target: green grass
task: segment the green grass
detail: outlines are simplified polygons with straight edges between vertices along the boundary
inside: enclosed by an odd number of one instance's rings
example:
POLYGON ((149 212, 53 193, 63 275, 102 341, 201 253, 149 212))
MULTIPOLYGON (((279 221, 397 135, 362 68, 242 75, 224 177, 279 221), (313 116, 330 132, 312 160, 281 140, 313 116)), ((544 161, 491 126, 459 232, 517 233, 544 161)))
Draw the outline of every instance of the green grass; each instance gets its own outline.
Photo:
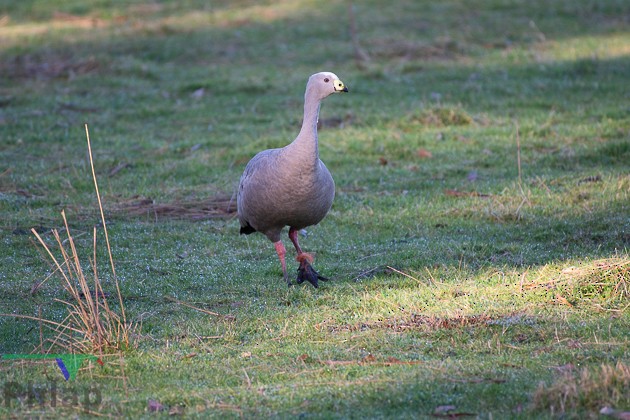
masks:
MULTIPOLYGON (((86 365, 73 384, 61 384, 56 407, 46 397, 28 400, 27 382, 41 388, 62 378, 54 363, 0 362, 3 390, 10 382, 25 387, 22 400, 0 401, 0 415, 148 416, 152 407, 162 407, 162 415, 234 417, 412 418, 470 413, 481 418, 594 418, 602 407, 630 411, 627 371, 629 361, 630 115, 627 86, 630 63, 629 5, 622 1, 521 1, 515 0, 354 2, 355 36, 370 61, 356 62, 346 1, 277 1, 81 2, 59 1, 0 2, 0 312, 63 320, 64 306, 53 300, 69 298, 54 276, 33 294, 30 289, 53 272, 28 231, 33 227, 52 245, 51 229, 63 227, 60 211, 64 209, 87 271, 92 253, 92 226, 100 223, 90 170, 83 124, 88 123, 113 254, 128 319, 141 325, 133 348, 103 357, 106 367, 86 365), (261 235, 240 236, 234 214, 204 218, 202 205, 216 201, 224 212, 246 162, 260 149, 282 146, 295 136, 300 123, 304 85, 310 73, 331 69, 349 86, 350 94, 326 99, 321 111, 320 154, 336 180, 337 194, 331 213, 302 240, 303 248, 316 254, 315 268, 332 279, 317 290, 304 285, 286 290, 273 246, 261 235), (152 210, 129 212, 141 200, 167 206, 189 203, 193 209, 173 217, 152 210), (98 404, 81 403, 85 390, 100 393, 98 404), (517 137, 520 144, 521 176, 517 164, 517 137), (74 391, 80 397, 77 404, 68 404, 74 391)), ((29 353, 41 344, 38 322, 0 316, 0 353, 29 353)), ((113 288, 104 247, 99 241, 97 259, 104 288, 113 288)), ((55 336, 44 328, 43 340, 55 336)))

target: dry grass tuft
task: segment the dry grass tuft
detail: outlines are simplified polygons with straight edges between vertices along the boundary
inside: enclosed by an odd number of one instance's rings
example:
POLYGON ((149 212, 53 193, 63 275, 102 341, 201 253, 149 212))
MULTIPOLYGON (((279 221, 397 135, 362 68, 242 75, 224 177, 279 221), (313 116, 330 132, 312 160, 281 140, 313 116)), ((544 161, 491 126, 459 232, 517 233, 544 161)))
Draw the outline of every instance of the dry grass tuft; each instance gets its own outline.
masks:
POLYGON ((544 287, 557 292, 573 303, 579 303, 600 306, 604 304, 612 306, 626 304, 630 297, 630 257, 624 256, 595 260, 578 267, 573 266, 562 269, 559 273, 553 274, 543 270, 535 281, 523 286, 528 289, 544 287))
POLYGON ((36 319, 52 327, 56 336, 48 341, 52 342, 49 351, 56 347, 60 347, 70 352, 90 354, 95 353, 100 354, 129 347, 131 343, 131 335, 136 327, 131 323, 127 323, 117 280, 114 275, 113 281, 116 289, 116 294, 120 302, 118 310, 114 309, 108 301, 108 297, 115 294, 104 291, 96 265, 97 227, 93 228, 93 255, 89 261, 92 273, 86 273, 82 266, 77 247, 68 225, 64 212, 62 212, 66 235, 64 240, 57 229, 52 230, 60 258, 55 257, 51 248, 34 229, 32 231, 52 262, 56 274, 61 278, 63 288, 70 296, 69 300, 54 299, 55 302, 61 303, 67 308, 67 316, 60 322, 38 318, 36 319))
POLYGON ((424 126, 433 127, 438 127, 461 126, 473 124, 474 120, 468 113, 459 107, 438 106, 425 109, 416 114, 410 116, 410 121, 413 123, 419 123, 424 126))
POLYGON ((585 368, 578 372, 565 372, 550 385, 540 384, 533 397, 533 404, 536 410, 551 411, 551 415, 562 415, 569 412, 575 413, 581 410, 599 412, 603 407, 624 408, 630 407, 630 366, 619 361, 616 365, 603 364, 598 368, 585 368))
MULTIPOLYGON (((117 279, 102 204, 95 175, 88 129, 85 125, 89 155, 95 189, 99 205, 102 226, 108 253, 112 280, 118 302, 118 308, 114 308, 108 301, 108 297, 115 294, 104 291, 97 265, 97 227, 93 228, 92 256, 89 260, 91 275, 84 270, 75 239, 72 235, 64 211, 62 215, 66 237, 62 237, 57 229, 52 230, 58 252, 57 256, 35 229, 30 229, 50 259, 54 272, 62 279, 62 287, 70 296, 69 300, 54 299, 55 302, 63 304, 67 311, 66 317, 59 322, 33 316, 10 314, 1 315, 35 320, 51 328, 54 332, 54 337, 48 340, 50 344, 48 351, 59 348, 72 353, 101 354, 130 347, 132 334, 136 328, 135 324, 127 322, 122 297, 117 279)), ((39 288, 49 277, 35 286, 33 290, 39 288)), ((40 344, 43 351, 44 343, 40 344)))

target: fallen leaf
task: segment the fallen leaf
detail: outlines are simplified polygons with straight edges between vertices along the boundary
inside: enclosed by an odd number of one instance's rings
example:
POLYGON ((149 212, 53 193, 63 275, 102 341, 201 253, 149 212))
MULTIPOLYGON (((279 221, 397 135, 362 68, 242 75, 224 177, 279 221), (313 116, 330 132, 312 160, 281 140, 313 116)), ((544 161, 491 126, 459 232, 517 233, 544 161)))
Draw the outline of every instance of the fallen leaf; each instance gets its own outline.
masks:
POLYGON ((304 362, 304 361, 308 360, 310 356, 307 354, 303 354, 299 356, 296 359, 296 360, 304 362))
POLYGON ((379 161, 380 165, 384 166, 388 164, 388 160, 384 157, 379 157, 379 161))
POLYGON ((363 358, 361 362, 364 363, 372 363, 376 361, 376 358, 371 354, 369 354, 363 358))
POLYGON ((559 372, 564 373, 570 372, 574 370, 574 365, 571 363, 567 363, 567 364, 560 366, 556 366, 552 368, 556 370, 559 372))
POLYGON ((421 148, 417 150, 416 155, 420 158, 432 158, 432 154, 430 151, 421 148))
POLYGON ((563 297, 559 294, 556 294, 556 299, 558 303, 566 305, 571 307, 573 306, 567 299, 563 297))
POLYGON ((250 358, 252 357, 252 353, 250 352, 242 352, 241 355, 242 358, 250 358))
POLYGON ((122 170, 130 166, 128 163, 121 163, 119 164, 113 168, 108 172, 108 176, 111 177, 115 175, 121 171, 122 170))
POLYGON ((171 416, 180 415, 184 414, 184 407, 177 405, 170 408, 168 413, 170 417, 171 416))
POLYGON ((166 409, 166 407, 158 401, 153 399, 149 399, 148 401, 147 408, 149 412, 155 412, 162 411, 166 409))
POLYGON ((583 346, 581 342, 577 340, 576 340, 571 339, 567 341, 567 346, 568 348, 577 349, 582 348, 583 346))

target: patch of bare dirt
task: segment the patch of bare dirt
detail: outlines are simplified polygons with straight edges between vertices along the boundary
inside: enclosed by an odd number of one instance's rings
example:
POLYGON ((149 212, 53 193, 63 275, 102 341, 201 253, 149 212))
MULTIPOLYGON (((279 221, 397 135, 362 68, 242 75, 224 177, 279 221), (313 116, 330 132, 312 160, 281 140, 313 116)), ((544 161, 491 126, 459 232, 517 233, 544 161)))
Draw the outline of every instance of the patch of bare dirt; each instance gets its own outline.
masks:
POLYGON ((93 72, 99 69, 100 63, 93 57, 89 57, 85 59, 79 60, 64 56, 55 54, 43 56, 39 56, 31 54, 24 54, 0 62, 0 73, 9 78, 26 79, 44 79, 69 78, 93 72))
POLYGON ((162 219, 189 220, 197 221, 218 218, 229 218, 236 213, 236 202, 231 196, 223 195, 219 195, 202 200, 184 200, 162 203, 147 197, 136 196, 125 200, 121 200, 107 210, 118 216, 149 217, 157 220, 162 219))
POLYGON ((413 314, 405 318, 391 318, 377 321, 352 324, 338 325, 319 325, 328 329, 329 332, 362 331, 381 329, 387 329, 395 332, 414 331, 431 331, 443 329, 448 329, 468 327, 478 325, 486 325, 494 321, 498 318, 485 314, 448 317, 439 317, 417 314, 413 314))

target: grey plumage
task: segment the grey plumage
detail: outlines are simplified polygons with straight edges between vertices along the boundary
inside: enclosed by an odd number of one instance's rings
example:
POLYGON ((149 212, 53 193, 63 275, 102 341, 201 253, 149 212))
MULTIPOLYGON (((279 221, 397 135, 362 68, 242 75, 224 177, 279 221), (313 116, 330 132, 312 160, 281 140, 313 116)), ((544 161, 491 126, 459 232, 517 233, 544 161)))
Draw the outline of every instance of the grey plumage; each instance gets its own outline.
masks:
POLYGON ((248 234, 258 231, 267 236, 274 244, 282 265, 284 278, 289 283, 284 256, 285 250, 280 238, 282 229, 289 225, 289 236, 296 249, 300 263, 298 283, 307 280, 317 287, 317 279, 324 279, 310 267, 311 257, 301 251, 296 234, 300 229, 317 224, 322 220, 331 208, 335 192, 335 186, 332 176, 324 164, 319 158, 317 130, 317 123, 321 101, 330 94, 337 92, 347 92, 347 89, 334 73, 320 72, 311 76, 308 81, 305 94, 304 117, 301 129, 294 141, 282 148, 265 150, 259 153, 248 163, 240 180, 237 198, 238 215, 241 226, 240 233, 248 234))

